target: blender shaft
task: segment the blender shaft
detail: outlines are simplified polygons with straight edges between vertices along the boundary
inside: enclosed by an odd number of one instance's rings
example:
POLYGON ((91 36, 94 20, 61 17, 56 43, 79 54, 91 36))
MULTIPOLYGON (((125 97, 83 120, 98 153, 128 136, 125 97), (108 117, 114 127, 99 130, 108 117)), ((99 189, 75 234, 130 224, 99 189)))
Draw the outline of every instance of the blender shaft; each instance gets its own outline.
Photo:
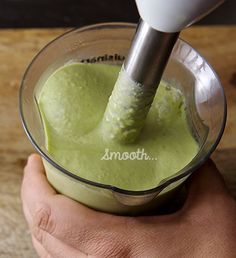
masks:
POLYGON ((126 72, 132 80, 141 84, 145 87, 152 87, 157 88, 168 60, 180 32, 171 33, 161 32, 154 29, 141 19, 139 24, 135 35, 133 40, 127 57, 124 63, 124 68, 126 72))

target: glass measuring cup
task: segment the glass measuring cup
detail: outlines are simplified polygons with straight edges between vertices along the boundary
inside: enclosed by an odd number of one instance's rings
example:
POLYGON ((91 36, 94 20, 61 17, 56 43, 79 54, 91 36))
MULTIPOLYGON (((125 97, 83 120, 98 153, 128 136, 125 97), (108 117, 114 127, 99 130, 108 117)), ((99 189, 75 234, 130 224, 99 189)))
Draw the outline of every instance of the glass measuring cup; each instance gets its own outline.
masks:
POLYGON ((34 59, 25 73, 20 90, 20 112, 23 125, 26 132, 33 145, 42 156, 48 180, 57 191, 92 208, 103 211, 120 214, 138 214, 151 211, 160 207, 165 203, 172 200, 181 184, 207 159, 217 146, 222 135, 226 119, 226 102, 223 89, 217 76, 213 70, 200 54, 182 40, 178 40, 164 74, 163 79, 181 90, 185 96, 188 107, 187 114, 190 128, 200 147, 198 153, 189 164, 172 176, 162 181, 155 188, 142 191, 131 191, 118 188, 112 185, 107 185, 93 182, 75 175, 62 166, 59 161, 52 158, 45 148, 45 138, 43 126, 37 104, 38 95, 47 78, 58 68, 69 62, 106 63, 116 65, 121 65, 126 55, 135 30, 135 25, 123 23, 105 23, 76 29, 61 36, 47 45, 34 59))

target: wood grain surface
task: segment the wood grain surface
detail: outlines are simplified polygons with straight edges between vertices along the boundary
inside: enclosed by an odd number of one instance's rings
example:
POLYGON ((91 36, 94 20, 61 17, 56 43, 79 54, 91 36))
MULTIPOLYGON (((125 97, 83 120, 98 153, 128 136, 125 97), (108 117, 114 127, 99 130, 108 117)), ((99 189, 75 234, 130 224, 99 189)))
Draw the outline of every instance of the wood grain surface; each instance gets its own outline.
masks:
MULTIPOLYGON (((22 76, 27 66, 33 57, 46 43, 65 31, 65 29, 13 29, 11 30, 0 30, 0 163, 1 167, 0 172, 0 258, 33 258, 37 256, 33 249, 21 208, 20 191, 23 170, 28 154, 34 151, 22 128, 19 117, 18 106, 18 93, 22 76)), ((195 27, 187 30, 182 33, 181 37, 189 42, 194 47, 200 51, 213 66, 218 73, 224 86, 228 102, 228 117, 227 124, 224 135, 220 144, 215 152, 212 156, 224 177, 229 188, 236 198, 236 44, 236 27, 215 27, 195 27)))

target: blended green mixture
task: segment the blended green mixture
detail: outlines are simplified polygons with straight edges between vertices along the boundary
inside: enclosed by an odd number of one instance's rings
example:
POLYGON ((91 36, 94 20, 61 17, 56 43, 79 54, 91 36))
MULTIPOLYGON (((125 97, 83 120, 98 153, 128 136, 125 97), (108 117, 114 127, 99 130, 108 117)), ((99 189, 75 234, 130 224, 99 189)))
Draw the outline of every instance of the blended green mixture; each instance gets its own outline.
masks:
POLYGON ((108 103, 104 116, 103 122, 103 126, 102 130, 105 138, 124 143, 132 143, 136 141, 140 134, 144 126, 146 119, 146 117, 152 104, 156 91, 151 87, 146 87, 143 85, 135 82, 127 75, 126 71, 122 67, 108 103))
POLYGON ((105 184, 113 185, 120 188, 130 190, 145 190, 156 187, 162 180, 176 173, 191 161, 198 151, 198 145, 190 132, 186 119, 184 98, 180 91, 162 81, 153 102, 140 135, 134 143, 124 144, 110 139, 109 129, 106 125, 107 121, 105 111, 121 67, 101 64, 87 64, 77 63, 64 66, 50 76, 43 87, 38 100, 44 126, 46 138, 46 146, 50 154, 55 161, 66 169, 79 176, 89 180, 105 184))

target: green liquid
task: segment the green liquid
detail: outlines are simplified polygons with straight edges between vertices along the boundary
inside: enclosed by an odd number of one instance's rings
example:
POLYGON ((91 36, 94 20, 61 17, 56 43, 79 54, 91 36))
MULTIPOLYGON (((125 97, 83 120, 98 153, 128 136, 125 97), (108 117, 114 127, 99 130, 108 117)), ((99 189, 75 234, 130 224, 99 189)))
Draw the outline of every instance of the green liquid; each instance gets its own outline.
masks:
POLYGON ((116 82, 107 106, 104 116, 103 122, 103 133, 107 139, 123 143, 131 143, 136 142, 145 124, 146 118, 156 93, 152 87, 144 87, 144 85, 137 83, 130 79, 123 68, 122 68, 119 74, 118 78, 116 82))
POLYGON ((59 69, 49 77, 42 89, 39 98, 39 106, 43 120, 46 138, 46 148, 55 161, 71 172, 79 176, 92 181, 110 185, 129 190, 145 190, 156 187, 161 181, 175 174, 190 162, 197 153, 200 148, 190 132, 186 119, 185 105, 184 98, 180 91, 163 82, 160 84, 140 135, 133 144, 123 144, 118 141, 113 141, 108 127, 104 126, 104 113, 121 67, 101 64, 77 64, 66 65, 59 69))

